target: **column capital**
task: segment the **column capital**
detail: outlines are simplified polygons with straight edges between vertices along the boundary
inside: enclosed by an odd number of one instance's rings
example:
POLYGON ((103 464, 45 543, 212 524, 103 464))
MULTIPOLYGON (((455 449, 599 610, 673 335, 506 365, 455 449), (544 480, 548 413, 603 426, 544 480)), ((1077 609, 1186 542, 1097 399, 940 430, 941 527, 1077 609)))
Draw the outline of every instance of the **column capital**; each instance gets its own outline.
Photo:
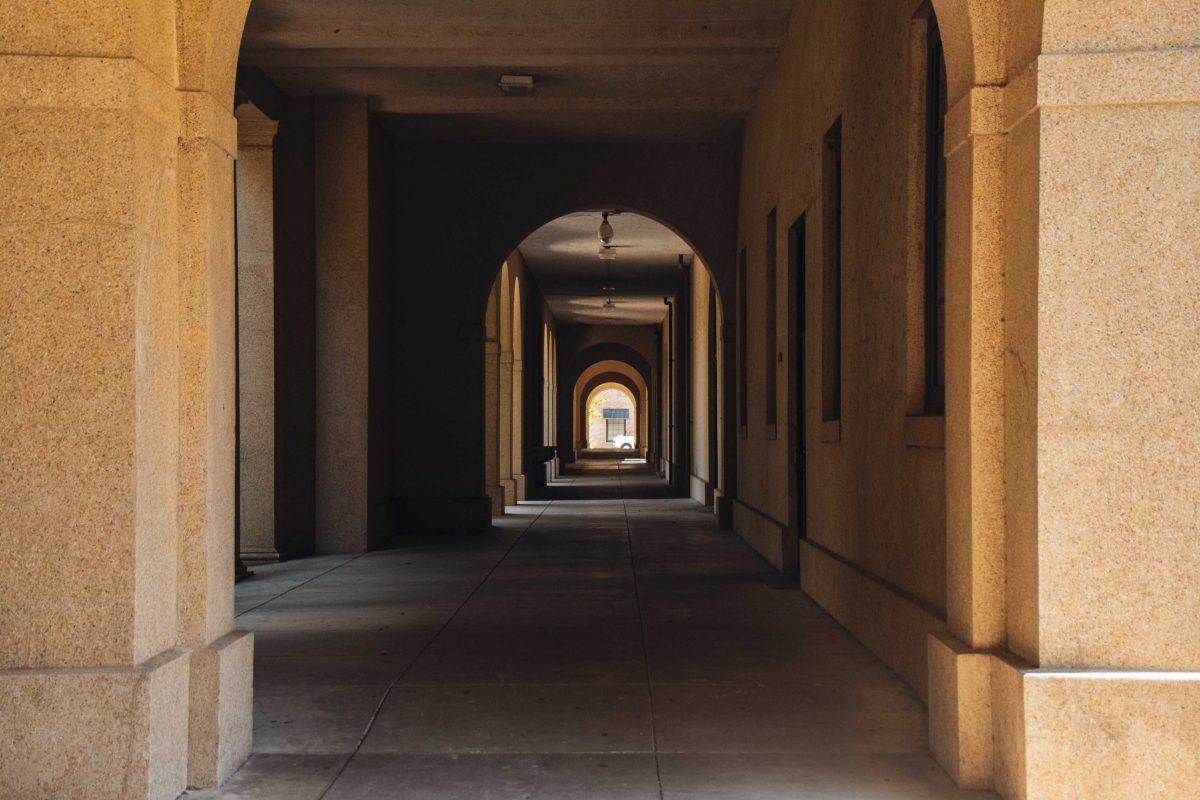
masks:
POLYGON ((237 124, 237 146, 242 147, 273 147, 278 127, 278 121, 267 117, 262 111, 252 104, 244 103, 236 108, 234 114, 237 124))

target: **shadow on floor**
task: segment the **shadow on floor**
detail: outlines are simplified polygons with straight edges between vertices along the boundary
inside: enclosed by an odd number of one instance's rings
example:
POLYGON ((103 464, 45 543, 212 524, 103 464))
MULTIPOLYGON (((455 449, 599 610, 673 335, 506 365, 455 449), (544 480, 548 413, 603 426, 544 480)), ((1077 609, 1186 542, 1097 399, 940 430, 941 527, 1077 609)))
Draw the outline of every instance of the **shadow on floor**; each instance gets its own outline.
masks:
POLYGON ((542 499, 555 500, 605 500, 664 499, 680 497, 680 492, 671 486, 666 479, 657 475, 644 459, 631 458, 627 459, 588 459, 565 465, 563 474, 538 493, 542 499))
POLYGON ((928 755, 925 709, 904 684, 801 592, 777 590, 778 575, 737 536, 716 530, 700 506, 684 498, 631 500, 625 481, 657 481, 653 476, 585 470, 563 478, 580 483, 591 498, 514 506, 489 535, 425 540, 419 545, 355 556, 329 556, 260 567, 257 579, 237 586, 238 626, 255 632, 254 754, 223 789, 188 793, 190 800, 789 800, 962 800, 995 795, 958 791, 928 755))

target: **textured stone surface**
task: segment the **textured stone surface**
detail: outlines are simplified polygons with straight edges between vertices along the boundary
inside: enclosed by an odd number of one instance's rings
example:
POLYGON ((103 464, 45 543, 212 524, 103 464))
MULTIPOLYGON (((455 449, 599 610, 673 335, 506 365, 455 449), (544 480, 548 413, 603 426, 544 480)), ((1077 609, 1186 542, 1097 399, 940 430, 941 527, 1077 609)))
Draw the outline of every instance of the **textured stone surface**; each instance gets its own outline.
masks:
POLYGON ((124 668, 0 670, 0 727, 7 732, 0 740, 0 796, 33 800, 85 797, 101 800, 173 800, 186 786, 189 669, 185 652, 172 649, 138 666, 124 668))
POLYGON ((368 439, 368 111, 365 97, 319 97, 314 111, 316 160, 316 367, 317 381, 316 444, 316 549, 318 553, 363 552, 368 545, 368 439))
POLYGON ((991 672, 993 658, 990 654, 969 649, 949 634, 930 634, 927 640, 928 702, 930 747, 932 755, 947 771, 959 786, 966 788, 992 788, 994 784, 994 756, 991 672))
MULTIPOLYGON (((766 314, 785 315, 797 290, 789 257, 788 229, 805 215, 805 308, 796 324, 805 326, 805 392, 799 406, 807 436, 807 535, 812 541, 898 590, 888 605, 900 607, 914 596, 936 616, 947 609, 947 452, 939 448, 907 446, 906 417, 910 412, 909 273, 915 237, 912 177, 923 153, 914 146, 912 16, 919 4, 855 2, 842 7, 831 4, 797 4, 779 62, 764 81, 743 138, 738 247, 747 251, 749 419, 745 438, 739 440, 736 500, 754 512, 737 515, 735 526, 780 564, 794 547, 790 485, 795 463, 789 445, 797 424, 784 391, 790 385, 798 358, 784 324, 777 323, 779 352, 766 353, 763 334, 766 314), (822 429, 821 396, 823 226, 821 140, 839 114, 843 120, 841 282, 841 416, 838 433, 822 429), (781 353, 786 371, 778 373, 778 428, 773 439, 765 418, 765 369, 781 353), (776 210, 776 290, 765 288, 765 219, 776 210)), ((887 642, 872 638, 872 649, 919 687, 925 687, 925 674, 909 671, 924 662, 924 630, 919 626, 883 631, 887 642)), ((820 574, 821 597, 831 599, 856 593, 838 582, 851 570, 820 574)), ((854 626, 873 617, 867 612, 840 618, 861 637, 878 635, 854 626)), ((948 286, 966 302, 967 286, 948 286)), ((947 444, 956 435, 947 421, 947 444)))
POLYGON ((927 691, 925 642, 929 633, 944 630, 944 621, 935 613, 919 602, 903 596, 890 587, 826 551, 807 542, 800 542, 800 580, 805 592, 899 674, 916 694, 924 699, 927 691))
POLYGON ((216 100, 193 91, 189 104, 209 109, 211 113, 195 117, 180 140, 178 166, 180 175, 179 268, 179 439, 178 554, 179 596, 176 606, 181 643, 203 647, 232 629, 233 575, 229 563, 234 537, 235 385, 236 381, 234 275, 234 205, 233 164, 237 141, 229 136, 235 121, 229 110, 215 111, 216 100))
POLYGON ((1058 672, 1037 670, 1024 674, 1025 762, 1028 800, 1080 797, 1109 800, 1137 797, 1152 800, 1186 797, 1200 785, 1200 673, 1146 672, 1142 673, 1058 672))
POLYGON ((253 657, 253 633, 232 632, 205 648, 194 651, 191 655, 188 785, 194 787, 215 787, 224 782, 242 763, 250 753, 252 732, 253 657))
POLYGON ((252 562, 277 560, 275 470, 275 350, 274 153, 273 144, 277 123, 246 103, 238 108, 238 156, 236 168, 237 215, 238 415, 238 480, 240 549, 244 560, 252 562))
POLYGON ((1200 595, 1192 589, 1200 582, 1200 473, 1186 456, 1200 451, 1200 430, 1193 424, 1200 401, 1200 338, 1200 285, 1195 268, 1200 239, 1200 160, 1200 94, 1186 104, 1054 108, 1042 110, 1038 330, 1038 436, 1039 664, 1046 666, 1184 670, 1200 666, 1200 595), (1097 225, 1096 219, 1122 220, 1121 224, 1097 225))
POLYGON ((0 202, 2 248, 0 358, 5 365, 0 440, 9 456, 0 479, 0 508, 7 539, 0 580, 4 590, 0 629, 0 667, 62 667, 93 664, 134 665, 174 645, 175 572, 175 551, 177 334, 175 289, 176 133, 178 106, 172 89, 137 61, 93 58, 61 60, 10 55, 1 58, 0 161, 12 179, 0 202))

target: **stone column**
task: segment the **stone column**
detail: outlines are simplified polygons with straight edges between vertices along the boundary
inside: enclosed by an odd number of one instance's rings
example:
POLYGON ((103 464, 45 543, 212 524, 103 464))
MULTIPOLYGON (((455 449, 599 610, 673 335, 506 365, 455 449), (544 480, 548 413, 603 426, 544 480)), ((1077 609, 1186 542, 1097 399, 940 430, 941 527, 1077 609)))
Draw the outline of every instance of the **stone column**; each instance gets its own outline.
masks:
POLYGON ((499 364, 497 372, 497 397, 498 483, 502 493, 501 509, 516 503, 516 484, 512 476, 513 426, 512 412, 513 388, 512 313, 511 273, 506 261, 498 277, 499 291, 499 325, 498 336, 499 364))
MULTIPOLYGON (((985 389, 969 390, 971 408, 951 406, 962 427, 947 419, 948 479, 964 505, 949 510, 949 633, 929 640, 931 742, 935 756, 965 785, 992 786, 1004 797, 1024 800, 1170 798, 1192 795, 1200 779, 1200 518, 1200 472, 1194 467, 1200 439, 1195 420, 1200 403, 1200 284, 1196 279, 1196 253, 1200 251, 1200 83, 1180 77, 1200 74, 1193 17, 1168 14, 1168 3, 1047 5, 1039 56, 1013 69, 1003 89, 976 88, 964 112, 970 149, 950 171, 972 169, 969 223, 949 223, 971 250, 970 298, 950 296, 951 307, 971 308, 971 335, 992 342, 993 297, 994 252, 1003 241, 1003 406, 996 412, 985 389), (990 419, 1002 415, 1003 516, 980 517, 978 503, 993 509, 995 446, 990 419), (1003 167, 987 140, 1004 132, 1003 167), (993 578, 996 563, 1003 564, 1002 583, 993 578), (955 467, 950 448, 964 456, 955 467)), ((985 363, 961 359, 974 384, 995 372, 988 344, 985 363)))
POLYGON ((275 527, 275 445, 274 268, 274 140, 278 124, 250 103, 238 107, 238 148, 236 169, 237 247, 238 470, 240 554, 246 564, 267 563, 279 561, 275 527))
POLYGON ((947 405, 946 420, 947 564, 947 633, 931 635, 927 648, 931 750, 961 787, 990 789, 992 776, 992 733, 989 712, 989 650, 1003 646, 1006 637, 1004 493, 1004 309, 1003 210, 1006 136, 1002 86, 975 86, 950 107, 946 123, 947 185, 947 405))
POLYGON ((500 366, 499 321, 500 289, 498 280, 491 289, 487 306, 484 330, 484 469, 484 486, 490 502, 492 516, 501 516, 504 510, 504 493, 499 481, 499 378, 500 366))
MULTIPOLYGON (((557 448, 559 444, 558 437, 558 405, 559 387, 558 380, 559 370, 557 340, 556 335, 552 328, 550 338, 550 396, 551 402, 550 407, 551 439, 550 444, 557 448)), ((551 478, 556 479, 560 476, 562 460, 560 455, 556 454, 555 458, 550 462, 551 478)))
POLYGON ((503 503, 505 507, 516 504, 516 483, 513 477, 512 464, 514 447, 513 436, 513 373, 514 361, 512 351, 502 346, 499 356, 498 381, 498 428, 499 450, 498 456, 499 472, 498 481, 503 493, 503 503))
POLYGON ((366 97, 317 97, 314 112, 315 146, 316 374, 316 552, 321 553, 365 552, 368 547, 368 160, 368 106, 366 97))
POLYGON ((187 785, 210 786, 234 770, 250 749, 251 635, 232 632, 233 356, 232 154, 237 147, 229 102, 203 91, 177 91, 174 45, 178 31, 171 13, 130 20, 120 7, 82 2, 77 13, 48 22, 18 8, 0 62, 1 172, 9 178, 0 200, 0 296, 1 444, 7 456, 0 480, 0 728, 0 797, 175 798, 187 785))
POLYGON ((177 168, 180 177, 179 260, 179 424, 178 567, 180 578, 177 611, 180 643, 191 650, 188 784, 192 786, 216 786, 232 773, 249 753, 252 729, 252 635, 233 630, 234 528, 235 391, 234 214, 233 164, 236 151, 236 123, 227 102, 206 91, 181 91, 182 127, 177 168))
POLYGON ((1005 726, 1019 714, 1024 726, 1022 742, 1004 741, 1006 748, 1023 754, 1023 769, 1006 769, 1001 777, 1031 800, 1067 797, 1164 798, 1193 794, 1200 778, 1200 470, 1195 466, 1200 447, 1200 283, 1197 279, 1200 227, 1200 55, 1194 17, 1163 15, 1152 39, 1124 52, 1105 39, 1107 31, 1146 30, 1150 4, 1130 4, 1124 20, 1074 6, 1069 26, 1047 11, 1045 52, 1010 85, 1010 235, 1018 242, 1009 271, 1012 325, 1006 385, 1022 387, 1010 395, 1007 422, 1014 485, 1009 498, 1008 561, 1009 649, 1036 667, 1006 677, 1005 726))
MULTIPOLYGON (((7 177, 0 198, 0 290, 4 311, 0 315, 0 446, 5 454, 0 487, 0 731, 0 796, 16 798, 76 796, 171 798, 186 788, 189 654, 176 648, 180 362, 177 246, 179 101, 169 74, 159 73, 124 52, 118 57, 18 55, 10 43, 0 58, 0 104, 5 134, 0 138, 0 171, 7 177)), ((28 46, 29 53, 46 52, 39 40, 28 46)))
MULTIPOLYGON (((524 370, 520 351, 515 349, 512 367, 512 458, 511 466, 512 476, 515 486, 514 502, 527 499, 526 477, 524 470, 524 455, 525 445, 523 427, 523 392, 524 370)), ((516 317, 513 324, 520 325, 520 320, 516 317)))

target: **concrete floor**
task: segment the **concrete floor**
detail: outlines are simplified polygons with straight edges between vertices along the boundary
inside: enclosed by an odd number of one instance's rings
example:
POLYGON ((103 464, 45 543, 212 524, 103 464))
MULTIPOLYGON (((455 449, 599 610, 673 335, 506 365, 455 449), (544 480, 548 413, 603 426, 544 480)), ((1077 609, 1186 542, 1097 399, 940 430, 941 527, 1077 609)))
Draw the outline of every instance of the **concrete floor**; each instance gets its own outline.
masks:
POLYGON ((221 791, 189 792, 188 799, 347 800, 462 798, 564 800, 843 798, 847 800, 945 800, 993 795, 958 791, 927 755, 924 709, 895 676, 733 534, 714 531, 711 516, 691 501, 666 498, 665 484, 637 468, 609 463, 556 482, 553 500, 513 508, 490 535, 432 539, 358 557, 321 557, 260 568, 236 589, 240 627, 256 632, 254 755, 221 791))

